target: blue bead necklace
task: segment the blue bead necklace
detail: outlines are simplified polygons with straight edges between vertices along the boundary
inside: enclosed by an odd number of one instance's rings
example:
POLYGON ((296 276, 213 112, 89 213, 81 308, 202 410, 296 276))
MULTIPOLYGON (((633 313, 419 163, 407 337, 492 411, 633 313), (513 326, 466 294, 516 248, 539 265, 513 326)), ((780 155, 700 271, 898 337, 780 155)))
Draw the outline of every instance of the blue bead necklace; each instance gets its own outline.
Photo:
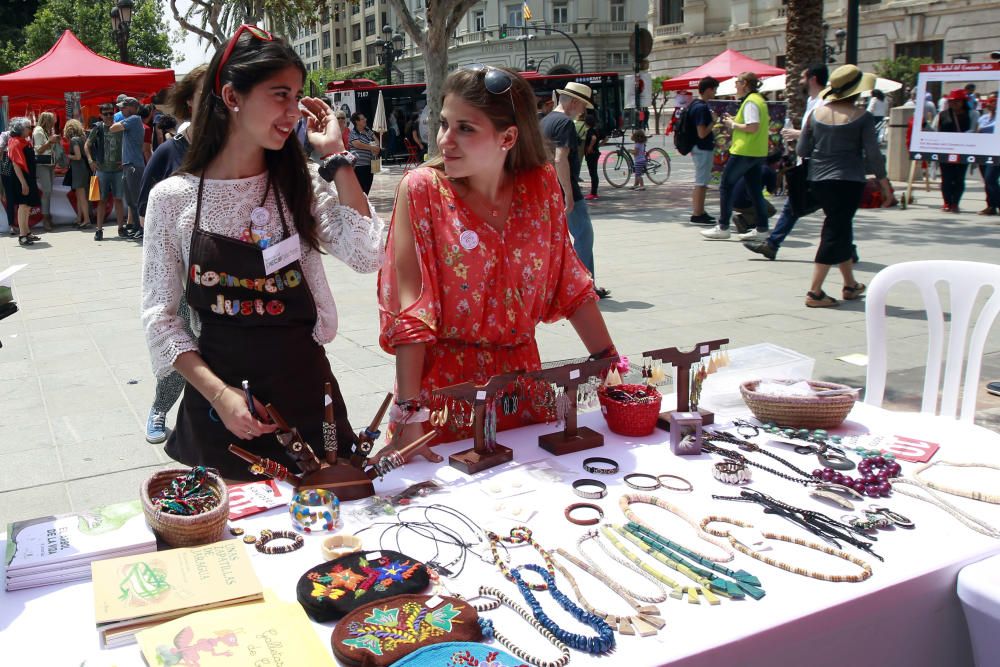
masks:
POLYGON ((581 608, 566 595, 558 590, 554 577, 542 567, 534 564, 527 564, 510 570, 510 574, 537 621, 563 643, 575 649, 596 655, 606 653, 615 647, 614 630, 604 619, 581 608), (564 609, 580 621, 594 629, 599 634, 590 637, 570 632, 559 627, 544 611, 538 600, 521 576, 521 569, 527 569, 537 573, 543 578, 550 594, 564 609))

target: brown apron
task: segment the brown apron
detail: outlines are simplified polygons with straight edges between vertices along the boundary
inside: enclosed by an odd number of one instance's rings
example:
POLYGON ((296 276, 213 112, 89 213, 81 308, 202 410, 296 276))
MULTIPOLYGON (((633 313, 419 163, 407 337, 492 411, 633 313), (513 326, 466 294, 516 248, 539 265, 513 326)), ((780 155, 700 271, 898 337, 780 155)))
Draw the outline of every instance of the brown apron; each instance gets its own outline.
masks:
MULTIPOLYGON (((191 241, 186 297, 191 308, 197 312, 202 325, 198 342, 200 353, 211 370, 227 384, 238 388, 247 379, 252 392, 262 404, 272 403, 290 425, 295 426, 320 458, 324 459, 322 425, 324 410, 324 385, 331 382, 340 456, 347 456, 356 437, 348 419, 346 406, 323 349, 312 337, 317 315, 315 303, 298 260, 266 276, 262 251, 256 242, 248 242, 201 230, 200 220, 204 175, 199 182, 195 224, 191 241)), ((247 464, 227 450, 231 443, 286 466, 293 473, 301 472, 272 433, 247 441, 232 435, 211 408, 207 399, 188 382, 178 412, 177 423, 164 448, 169 457, 189 466, 201 465, 216 468, 225 479, 253 480, 247 464)), ((280 197, 275 187, 276 204, 285 238, 290 236, 280 197)), ((258 211, 262 211, 273 185, 270 180, 258 211)), ((248 232, 243 238, 254 238, 248 232)))

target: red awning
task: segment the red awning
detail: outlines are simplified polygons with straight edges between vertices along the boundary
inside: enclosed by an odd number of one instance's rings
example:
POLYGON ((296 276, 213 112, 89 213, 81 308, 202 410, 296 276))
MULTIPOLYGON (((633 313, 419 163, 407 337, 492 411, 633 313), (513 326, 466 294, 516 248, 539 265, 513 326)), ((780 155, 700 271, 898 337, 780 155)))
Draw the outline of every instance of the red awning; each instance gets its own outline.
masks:
POLYGON ((671 91, 688 89, 697 90, 699 81, 706 76, 714 77, 720 82, 738 75, 743 72, 749 71, 761 78, 785 74, 785 70, 754 60, 735 50, 728 49, 701 66, 663 82, 661 87, 665 91, 671 91))
POLYGON ((80 92, 83 105, 114 101, 118 94, 125 93, 138 98, 148 96, 174 83, 174 72, 170 69, 153 69, 120 63, 96 54, 80 42, 71 31, 66 30, 49 51, 35 61, 14 72, 0 76, 0 95, 8 95, 12 114, 29 106, 64 105, 64 92, 80 92))

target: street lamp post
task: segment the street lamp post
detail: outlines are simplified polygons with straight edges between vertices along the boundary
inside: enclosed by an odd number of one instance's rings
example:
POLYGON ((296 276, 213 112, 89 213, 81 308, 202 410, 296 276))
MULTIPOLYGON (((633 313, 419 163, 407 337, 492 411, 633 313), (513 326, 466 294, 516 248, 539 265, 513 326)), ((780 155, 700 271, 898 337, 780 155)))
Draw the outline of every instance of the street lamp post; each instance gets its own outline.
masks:
POLYGON ((381 29, 386 38, 376 40, 375 44, 382 50, 378 57, 380 64, 385 64, 385 70, 386 84, 391 86, 392 80, 392 63, 403 55, 404 36, 400 33, 393 34, 393 30, 388 24, 381 29))
POLYGON ((110 15, 113 29, 112 34, 113 39, 115 40, 119 50, 120 61, 124 63, 128 63, 128 41, 130 32, 130 28, 134 7, 134 0, 118 0, 116 5, 111 11, 110 15))
POLYGON ((824 42, 823 47, 825 63, 831 63, 836 62, 832 55, 843 53, 845 43, 848 33, 845 29, 841 28, 836 31, 834 35, 836 44, 836 48, 827 42, 827 33, 830 26, 825 22, 823 23, 824 37, 824 42))

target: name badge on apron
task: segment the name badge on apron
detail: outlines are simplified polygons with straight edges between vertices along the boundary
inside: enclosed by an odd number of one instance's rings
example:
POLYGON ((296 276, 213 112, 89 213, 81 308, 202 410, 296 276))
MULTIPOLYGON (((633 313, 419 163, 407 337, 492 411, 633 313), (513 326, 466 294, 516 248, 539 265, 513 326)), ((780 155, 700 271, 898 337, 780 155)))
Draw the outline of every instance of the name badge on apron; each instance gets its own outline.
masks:
POLYGON ((301 258, 301 249, 297 233, 292 235, 276 244, 269 246, 262 251, 265 273, 266 275, 270 275, 301 258))

